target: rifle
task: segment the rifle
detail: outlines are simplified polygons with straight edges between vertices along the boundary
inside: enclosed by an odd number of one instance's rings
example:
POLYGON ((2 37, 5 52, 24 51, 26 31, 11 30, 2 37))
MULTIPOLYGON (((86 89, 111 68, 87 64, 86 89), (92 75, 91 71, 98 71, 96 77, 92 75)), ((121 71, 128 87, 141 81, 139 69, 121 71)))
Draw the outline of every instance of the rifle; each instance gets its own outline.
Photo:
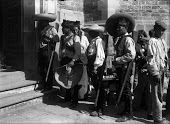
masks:
POLYGON ((52 51, 52 52, 49 64, 46 76, 45 80, 47 83, 49 73, 53 59, 54 53, 54 51, 52 51))
POLYGON ((98 87, 95 101, 95 107, 97 107, 98 98, 99 98, 100 89, 102 81, 105 68, 107 56, 107 52, 108 42, 108 34, 104 34, 104 38, 103 38, 106 44, 105 45, 105 59, 102 66, 100 74, 98 87))
MULTIPOLYGON (((51 70, 51 65, 53 60, 55 49, 56 43, 53 49, 52 47, 52 51, 49 64, 46 76, 45 81, 47 82, 49 74, 50 68, 51 70)), ((50 47, 49 49, 50 45, 50 42, 48 42, 48 54, 50 57, 50 53, 49 51, 50 47)), ((50 39, 51 41, 53 40, 51 39, 50 39)))
POLYGON ((131 93, 133 93, 134 85, 134 81, 136 69, 136 62, 133 61, 132 72, 132 74, 130 78, 131 88, 131 93))
POLYGON ((117 103, 116 101, 116 106, 114 107, 117 107, 120 101, 123 91, 125 85, 128 79, 129 76, 130 78, 130 72, 132 68, 133 64, 133 61, 131 61, 128 65, 124 78, 120 92, 118 98, 117 103))

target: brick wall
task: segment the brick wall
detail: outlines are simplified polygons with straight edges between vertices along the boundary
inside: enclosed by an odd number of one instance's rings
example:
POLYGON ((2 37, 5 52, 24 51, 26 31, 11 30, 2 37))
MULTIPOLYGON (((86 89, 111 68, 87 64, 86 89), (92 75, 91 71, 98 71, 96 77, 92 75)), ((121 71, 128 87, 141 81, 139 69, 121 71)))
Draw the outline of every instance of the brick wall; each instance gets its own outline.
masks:
POLYGON ((136 25, 135 29, 137 30, 144 29, 147 33, 151 28, 152 30, 155 20, 161 20, 167 24, 168 28, 168 29, 165 33, 164 37, 168 45, 169 46, 170 46, 170 42, 169 44, 170 38, 170 23, 169 25, 170 17, 170 0, 119 0, 119 8, 114 12, 125 12, 130 14, 134 17, 136 21, 136 25))
MULTIPOLYGON (((168 46, 170 46, 170 23, 169 25, 170 17, 170 0, 107 0, 107 8, 106 8, 108 12, 106 12, 108 16, 108 17, 117 12, 123 12, 131 14, 135 19, 136 23, 135 30, 139 31, 137 30, 143 29, 147 32, 151 29, 152 29, 155 22, 155 20, 161 20, 167 24, 168 28, 168 29, 165 33, 164 37, 167 42, 168 46)), ((106 11, 99 8, 99 7, 103 6, 101 4, 97 4, 97 2, 101 1, 105 1, 103 0, 84 0, 85 8, 85 22, 87 23, 91 21, 93 23, 101 21, 103 18, 102 19, 102 14, 98 15, 98 17, 95 21, 94 16, 93 12, 94 13, 100 13, 100 10, 104 11, 106 11), (89 9, 89 6, 92 6, 91 9, 89 9), (97 8, 93 8, 93 6, 95 7, 97 8)))
POLYGON ((169 19, 169 9, 170 1, 168 0, 120 0, 120 9, 116 10, 118 11, 125 12, 132 14, 136 20, 159 20, 157 19, 165 20, 165 21, 169 19))

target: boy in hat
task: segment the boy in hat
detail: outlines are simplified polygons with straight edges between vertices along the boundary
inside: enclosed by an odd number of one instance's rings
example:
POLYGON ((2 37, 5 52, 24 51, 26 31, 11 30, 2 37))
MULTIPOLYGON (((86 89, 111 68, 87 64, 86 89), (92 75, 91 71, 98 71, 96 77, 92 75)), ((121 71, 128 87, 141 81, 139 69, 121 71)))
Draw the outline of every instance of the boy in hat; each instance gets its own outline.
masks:
POLYGON ((148 114, 147 115, 147 119, 151 120, 152 118, 151 110, 152 112, 151 105, 151 96, 150 85, 148 79, 147 63, 146 59, 147 51, 147 46, 149 39, 147 36, 146 32, 143 30, 139 30, 138 33, 138 41, 137 43, 141 46, 137 49, 136 50, 136 73, 138 76, 138 80, 137 85, 134 90, 133 108, 133 110, 137 110, 141 108, 147 109, 148 114))
POLYGON ((152 103, 153 119, 155 123, 162 124, 163 122, 162 115, 162 111, 163 93, 163 84, 164 82, 162 81, 163 77, 164 74, 163 74, 166 68, 167 54, 167 50, 166 46, 165 41, 162 37, 166 29, 166 25, 164 22, 160 21, 155 21, 154 30, 154 35, 149 41, 148 48, 147 52, 148 64, 149 77, 151 85, 152 103))
MULTIPOLYGON (((99 35, 99 34, 104 32, 104 28, 105 27, 99 26, 96 24, 93 25, 89 27, 87 27, 83 29, 84 31, 88 32, 89 38, 90 39, 89 42, 90 42, 88 47, 87 50, 87 54, 88 62, 87 66, 88 70, 88 74, 91 79, 91 81, 95 89, 96 93, 97 93, 98 89, 99 91, 98 86, 100 84, 98 84, 101 71, 102 66, 105 58, 104 47, 104 42, 100 36, 99 35)), ((93 116, 101 116, 103 113, 104 95, 104 87, 102 86, 100 86, 100 91, 97 103, 96 110, 91 113, 90 115, 93 116)))
POLYGON ((125 122, 128 120, 133 119, 132 103, 132 99, 130 81, 130 74, 128 74, 128 78, 125 80, 124 78, 127 71, 128 66, 129 66, 131 62, 131 65, 136 55, 135 47, 135 43, 134 41, 129 34, 130 33, 133 31, 135 24, 134 18, 130 15, 121 13, 117 13, 108 18, 108 19, 106 22, 106 29, 110 35, 111 35, 117 40, 115 44, 116 54, 115 58, 112 62, 116 69, 117 75, 119 80, 117 88, 117 93, 118 95, 121 90, 124 81, 125 83, 121 99, 122 102, 122 99, 125 103, 125 106, 123 112, 119 113, 121 117, 116 120, 116 122, 125 122))

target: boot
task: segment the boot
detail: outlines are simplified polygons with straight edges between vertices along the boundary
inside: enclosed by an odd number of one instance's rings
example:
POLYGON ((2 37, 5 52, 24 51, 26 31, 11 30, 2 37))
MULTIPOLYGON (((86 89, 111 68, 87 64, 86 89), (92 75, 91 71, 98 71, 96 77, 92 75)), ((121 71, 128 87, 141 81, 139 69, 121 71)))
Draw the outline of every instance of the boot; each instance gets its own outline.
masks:
POLYGON ((147 114, 147 119, 149 120, 153 120, 153 115, 151 114, 147 114))
POLYGON ((78 105, 79 104, 78 101, 72 101, 71 108, 76 108, 78 105))
POLYGON ((99 110, 96 110, 90 113, 90 116, 97 117, 98 116, 99 117, 103 115, 103 113, 101 109, 97 109, 99 110))
POLYGON ((42 80, 40 83, 39 81, 37 88, 36 86, 35 90, 40 91, 44 89, 45 88, 45 84, 42 80))

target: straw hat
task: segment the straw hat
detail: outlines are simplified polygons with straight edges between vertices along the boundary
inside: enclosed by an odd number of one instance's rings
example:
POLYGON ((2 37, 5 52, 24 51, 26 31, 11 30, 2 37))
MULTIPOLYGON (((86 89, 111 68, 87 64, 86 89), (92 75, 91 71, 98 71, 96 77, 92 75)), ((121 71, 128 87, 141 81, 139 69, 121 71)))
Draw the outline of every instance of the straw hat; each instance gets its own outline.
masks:
POLYGON ((92 25, 87 27, 83 27, 82 30, 86 32, 91 31, 104 32, 105 31, 105 27, 97 25, 98 24, 94 24, 92 25))
POLYGON ((57 16, 53 14, 45 13, 40 13, 42 14, 38 14, 34 15, 34 20, 37 21, 42 20, 46 20, 50 22, 52 22, 56 20, 57 16))
POLYGON ((116 34, 116 28, 117 22, 120 18, 124 18, 130 22, 130 24, 127 31, 128 31, 128 33, 132 32, 135 26, 135 22, 134 18, 130 15, 125 13, 117 13, 115 14, 114 14, 107 19, 106 24, 106 30, 111 36, 115 36, 116 34))

